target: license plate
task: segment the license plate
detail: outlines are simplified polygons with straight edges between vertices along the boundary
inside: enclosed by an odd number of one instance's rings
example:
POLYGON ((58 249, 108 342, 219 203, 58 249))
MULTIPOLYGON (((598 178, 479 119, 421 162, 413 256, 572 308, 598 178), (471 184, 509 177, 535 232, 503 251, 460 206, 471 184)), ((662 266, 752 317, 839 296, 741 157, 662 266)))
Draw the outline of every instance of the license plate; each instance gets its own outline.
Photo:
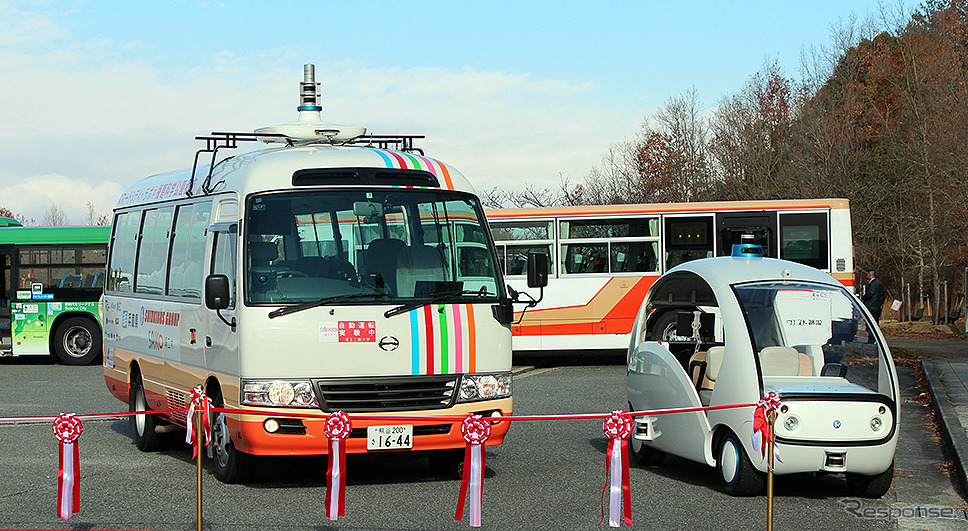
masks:
POLYGON ((367 450, 383 450, 406 449, 412 448, 413 444, 413 425, 390 425, 388 426, 369 426, 367 429, 367 450))

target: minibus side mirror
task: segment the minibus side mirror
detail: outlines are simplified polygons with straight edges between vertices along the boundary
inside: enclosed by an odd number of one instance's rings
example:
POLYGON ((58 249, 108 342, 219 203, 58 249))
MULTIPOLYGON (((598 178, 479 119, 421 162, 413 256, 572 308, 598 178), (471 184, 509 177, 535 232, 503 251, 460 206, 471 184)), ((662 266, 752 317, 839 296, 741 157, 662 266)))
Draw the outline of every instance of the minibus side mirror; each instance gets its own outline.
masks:
POLYGON ((529 252, 527 262, 527 278, 528 286, 532 288, 544 288, 548 283, 548 257, 546 253, 538 252, 529 252))
POLYGON ((227 275, 217 274, 206 276, 205 287, 205 299, 207 308, 215 310, 220 310, 228 308, 230 295, 228 279, 227 275))
POLYGON ((529 252, 527 260, 527 282, 529 287, 534 288, 540 288, 539 298, 535 299, 530 294, 522 292, 518 292, 509 285, 507 287, 513 302, 520 302, 526 304, 525 310, 523 310, 516 324, 520 323, 527 309, 536 306, 543 298, 543 292, 544 288, 548 283, 548 257, 546 253, 538 252, 529 252), (523 294, 530 300, 524 301, 519 301, 519 296, 523 294))
POLYGON ((231 322, 225 319, 219 311, 228 308, 230 297, 230 289, 228 277, 222 274, 214 274, 206 276, 205 283, 205 302, 207 308, 215 310, 221 321, 230 327, 234 333, 236 329, 236 321, 233 315, 231 322))

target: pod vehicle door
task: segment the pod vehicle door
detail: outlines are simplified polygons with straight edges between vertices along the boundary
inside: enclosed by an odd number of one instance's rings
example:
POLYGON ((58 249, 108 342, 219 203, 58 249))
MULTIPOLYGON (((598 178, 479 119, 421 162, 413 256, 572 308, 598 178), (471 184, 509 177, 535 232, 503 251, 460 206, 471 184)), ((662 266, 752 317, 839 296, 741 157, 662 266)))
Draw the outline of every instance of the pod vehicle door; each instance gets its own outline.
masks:
MULTIPOLYGON (((629 351, 628 399, 633 410, 750 404, 773 391, 782 401, 776 422, 776 473, 844 473, 854 495, 878 497, 890 488, 897 431, 897 377, 890 353, 871 317, 853 295, 831 277, 815 269, 790 262, 749 256, 716 258, 683 264, 656 281, 640 310, 629 351)), ((632 443, 633 455, 640 464, 658 464, 665 452, 718 467, 723 488, 730 494, 747 495, 759 493, 767 466, 765 453, 752 435, 752 406, 665 415, 637 420, 632 443)))

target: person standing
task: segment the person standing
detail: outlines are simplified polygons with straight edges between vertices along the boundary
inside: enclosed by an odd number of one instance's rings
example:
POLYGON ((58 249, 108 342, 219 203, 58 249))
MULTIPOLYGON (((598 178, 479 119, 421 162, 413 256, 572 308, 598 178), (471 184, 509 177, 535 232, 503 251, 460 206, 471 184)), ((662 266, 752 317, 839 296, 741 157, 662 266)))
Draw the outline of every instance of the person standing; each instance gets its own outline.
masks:
POLYGON ((876 320, 880 319, 883 304, 886 297, 886 293, 884 287, 876 278, 874 269, 867 272, 868 280, 867 290, 862 298, 862 301, 876 320))

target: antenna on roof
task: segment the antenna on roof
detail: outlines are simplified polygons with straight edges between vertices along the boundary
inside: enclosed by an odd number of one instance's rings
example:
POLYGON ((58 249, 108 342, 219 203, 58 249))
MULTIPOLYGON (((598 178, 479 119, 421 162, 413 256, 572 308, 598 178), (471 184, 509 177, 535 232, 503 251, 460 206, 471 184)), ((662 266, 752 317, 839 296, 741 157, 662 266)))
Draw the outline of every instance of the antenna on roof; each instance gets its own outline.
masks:
POLYGON ((304 79, 300 84, 300 103, 297 109, 299 113, 297 121, 284 124, 256 129, 254 133, 264 142, 279 142, 308 141, 313 140, 327 142, 333 144, 341 144, 352 140, 365 134, 366 129, 362 127, 345 126, 322 122, 321 117, 322 106, 319 101, 319 83, 315 81, 315 68, 313 64, 305 64, 304 69, 304 79))

